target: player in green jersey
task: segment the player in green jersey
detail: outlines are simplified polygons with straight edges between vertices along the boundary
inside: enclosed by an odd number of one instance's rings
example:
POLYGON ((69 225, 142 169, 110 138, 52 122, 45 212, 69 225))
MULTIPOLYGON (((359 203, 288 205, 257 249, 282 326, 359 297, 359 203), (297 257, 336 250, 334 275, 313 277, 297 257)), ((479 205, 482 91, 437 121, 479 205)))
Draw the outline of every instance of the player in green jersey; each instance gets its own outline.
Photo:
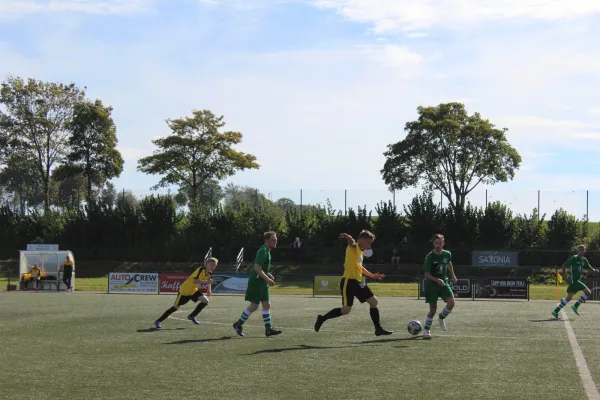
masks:
POLYGON ((263 311, 262 315, 265 327, 265 333, 267 337, 281 334, 281 331, 273 328, 271 323, 270 304, 270 286, 274 286, 275 282, 271 270, 271 250, 276 247, 277 241, 276 233, 271 231, 264 234, 264 244, 258 251, 254 260, 254 268, 248 281, 248 285, 244 299, 250 303, 247 308, 243 311, 239 320, 232 325, 239 336, 244 336, 242 326, 248 319, 252 313, 258 309, 259 303, 262 304, 263 311))
POLYGON ((553 316, 558 319, 559 317, 558 313, 564 308, 577 292, 582 291, 584 292, 577 302, 571 307, 574 312, 579 315, 578 310, 579 306, 591 295, 591 292, 587 286, 581 281, 583 272, 583 270, 591 270, 594 272, 598 272, 598 270, 593 268, 592 267, 587 259, 584 255, 586 251, 586 246, 582 245, 577 247, 578 254, 570 257, 562 266, 562 270, 564 279, 567 279, 567 267, 569 267, 568 281, 569 285, 567 289, 567 297, 561 299, 559 304, 552 313, 553 316))
POLYGON ((453 281, 456 285, 457 279, 454 273, 452 262, 452 256, 450 252, 443 249, 445 242, 444 236, 440 234, 436 234, 433 238, 433 243, 434 249, 426 257, 424 265, 424 279, 425 299, 429 306, 429 312, 426 317, 424 331, 424 339, 431 339, 431 328, 434 317, 437 311, 437 303, 439 297, 447 304, 439 315, 439 322, 442 330, 446 330, 445 318, 450 314, 455 305, 453 292, 448 280, 448 273, 450 272, 453 281))

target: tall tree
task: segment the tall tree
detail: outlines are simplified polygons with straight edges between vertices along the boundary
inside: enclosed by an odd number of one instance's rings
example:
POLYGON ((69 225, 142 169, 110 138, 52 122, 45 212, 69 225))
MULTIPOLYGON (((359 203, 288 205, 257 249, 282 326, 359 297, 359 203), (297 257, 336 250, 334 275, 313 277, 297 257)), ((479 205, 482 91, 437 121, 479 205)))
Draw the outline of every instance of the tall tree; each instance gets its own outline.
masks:
POLYGON ((405 124, 407 135, 403 140, 388 146, 388 150, 384 153, 386 160, 381 172, 385 182, 391 189, 399 190, 423 184, 427 190, 439 190, 448 200, 450 205, 459 219, 465 208, 467 195, 481 183, 490 184, 512 180, 521 162, 521 158, 517 151, 508 142, 505 135, 506 129, 497 129, 489 120, 482 118, 479 112, 469 116, 462 103, 449 103, 431 107, 418 107, 419 119, 405 124))
POLYGON ((0 170, 0 187, 4 188, 6 192, 12 195, 13 204, 18 205, 21 214, 24 215, 27 207, 36 207, 43 203, 44 196, 42 180, 36 168, 35 162, 29 159, 25 158, 23 154, 13 154, 7 161, 6 166, 0 170))
POLYGON ((248 169, 259 169, 255 156, 237 151, 232 147, 242 142, 242 134, 234 131, 221 131, 225 124, 223 116, 218 117, 208 110, 194 110, 192 117, 187 117, 166 121, 173 134, 152 141, 158 148, 152 156, 145 157, 139 160, 138 170, 145 173, 163 175, 160 181, 154 188, 162 187, 174 184, 180 186, 184 185, 190 188, 190 200, 195 203, 198 199, 201 185, 207 180, 212 179, 221 180, 233 175, 238 171, 248 169))
POLYGON ((75 104, 73 117, 68 126, 71 132, 69 140, 70 151, 67 157, 68 162, 82 172, 87 181, 86 198, 88 202, 93 201, 93 186, 102 187, 106 180, 120 176, 124 162, 121 154, 116 147, 118 141, 116 135, 116 127, 111 116, 112 107, 105 107, 100 100, 86 101, 75 104))
POLYGON ((112 182, 106 182, 104 186, 100 192, 99 201, 100 203, 109 206, 111 209, 115 205, 117 194, 115 186, 112 182))
POLYGON ((73 106, 84 99, 85 92, 72 84, 66 84, 38 81, 34 79, 25 80, 19 77, 10 77, 0 86, 0 102, 4 107, 4 111, 0 111, 0 129, 5 131, 10 141, 21 151, 25 152, 25 157, 35 161, 36 169, 42 181, 45 196, 44 203, 44 208, 46 212, 50 210, 50 186, 51 172, 54 166, 63 160, 67 149, 69 133, 67 126, 73 114, 73 106))

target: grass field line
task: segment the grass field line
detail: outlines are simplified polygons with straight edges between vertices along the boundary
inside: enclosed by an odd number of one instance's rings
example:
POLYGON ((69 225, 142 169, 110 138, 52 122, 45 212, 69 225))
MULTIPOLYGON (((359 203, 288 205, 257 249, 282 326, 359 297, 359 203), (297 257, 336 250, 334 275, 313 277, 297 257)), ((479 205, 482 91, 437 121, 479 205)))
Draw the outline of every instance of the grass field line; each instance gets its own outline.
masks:
MULTIPOLYGON (((519 337, 513 336, 499 336, 477 335, 463 335, 441 334, 435 336, 444 337, 462 338, 473 339, 485 339, 508 340, 529 340, 538 341, 543 340, 558 341, 562 339, 558 338, 550 338, 528 337, 523 336, 519 337)), ((327 329, 321 328, 319 332, 346 333, 372 335, 373 331, 355 331, 327 329)), ((314 328, 283 327, 277 325, 277 328, 284 330, 309 331, 314 332, 314 328)), ((213 322, 201 320, 200 325, 204 324, 213 325, 227 326, 231 327, 233 323, 229 323, 213 322)), ((257 328, 264 328, 264 325, 245 324, 244 327, 257 328)), ((186 318, 178 318, 171 315, 169 318, 188 322, 190 321, 186 318)), ((586 339, 590 341, 600 341, 599 339, 586 339)), ((183 313, 186 311, 177 311, 173 314, 183 313)))
POLYGON ((562 317, 564 320, 568 337, 584 388, 588 399, 591 400, 600 400, 600 393, 591 375, 581 348, 578 343, 577 339, 567 314, 564 310, 561 310, 562 317))

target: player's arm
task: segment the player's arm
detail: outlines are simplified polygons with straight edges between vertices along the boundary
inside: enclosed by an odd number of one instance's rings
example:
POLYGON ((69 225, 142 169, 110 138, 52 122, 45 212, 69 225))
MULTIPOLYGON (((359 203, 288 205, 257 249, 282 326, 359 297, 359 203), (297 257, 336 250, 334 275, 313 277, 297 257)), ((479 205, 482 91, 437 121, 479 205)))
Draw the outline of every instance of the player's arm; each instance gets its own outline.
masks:
POLYGON ((270 273, 266 275, 270 278, 270 279, 274 281, 275 277, 274 279, 274 276, 270 273))
POLYGON ((385 277, 385 275, 380 273, 372 273, 369 271, 363 266, 362 269, 362 274, 372 279, 381 280, 385 277))
POLYGON ((271 279, 262 269, 262 265, 260 264, 255 264, 254 267, 254 269, 258 276, 264 280, 271 286, 272 286, 275 284, 274 279, 271 279))
POLYGON ((591 270, 592 272, 597 273, 598 271, 598 270, 593 268, 589 262, 590 261, 586 259, 586 264, 584 268, 588 270, 591 270))
POLYGON ((339 237, 341 239, 346 239, 348 244, 348 246, 353 247, 356 245, 356 241, 349 235, 345 233, 341 233, 339 237))
POLYGON ((457 282, 457 279, 455 274, 452 262, 450 261, 448 264, 450 272, 451 272, 451 276, 454 284, 458 283, 457 282))

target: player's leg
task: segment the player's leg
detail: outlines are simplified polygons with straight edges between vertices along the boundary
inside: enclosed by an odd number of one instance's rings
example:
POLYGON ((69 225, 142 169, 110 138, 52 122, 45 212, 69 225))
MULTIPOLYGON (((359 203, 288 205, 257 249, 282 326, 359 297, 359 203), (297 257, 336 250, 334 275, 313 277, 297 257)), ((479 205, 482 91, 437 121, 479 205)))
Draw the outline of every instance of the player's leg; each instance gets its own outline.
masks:
POLYGON ((356 281, 343 278, 340 282, 340 288, 342 299, 342 307, 334 308, 324 315, 318 315, 314 327, 315 331, 318 332, 325 321, 339 317, 350 313, 352 308, 354 296, 354 289, 356 281))
POLYGON ((433 319, 437 312, 437 302, 439 297, 440 287, 434 284, 429 284, 425 281, 425 300, 429 307, 429 312, 426 316, 425 320, 424 335, 425 340, 431 338, 431 330, 433 319))
POLYGON ((445 301, 446 305, 442 311, 439 315, 439 323, 442 330, 444 331, 448 328, 446 328, 445 320, 451 312, 455 305, 455 301, 452 290, 449 286, 445 286, 440 293, 440 297, 445 301))
POLYGON ((370 316, 376 330, 375 333, 376 336, 389 335, 393 333, 382 328, 380 324, 380 315, 378 307, 378 300, 367 285, 361 282, 357 286, 355 294, 356 298, 362 303, 367 302, 370 307, 370 316))
POLYGON ((270 308, 271 307, 269 293, 267 289, 265 297, 264 295, 263 298, 264 300, 261 301, 262 309, 263 310, 262 315, 265 327, 265 334, 267 337, 279 335, 283 331, 273 328, 272 323, 270 308))
POLYGON ((556 318, 558 319, 559 317, 558 313, 564 308, 577 292, 578 290, 573 286, 575 285, 569 285, 567 289, 567 296, 564 298, 562 298, 556 308, 552 311, 552 315, 556 318))
POLYGON ((193 302, 198 302, 198 304, 194 310, 188 315, 187 319, 193 322, 193 323, 198 325, 199 323, 196 318, 199 313, 208 305, 209 301, 208 297, 200 292, 198 291, 192 298, 193 302))
POLYGON ((154 324, 156 328, 162 328, 162 322, 165 320, 172 314, 179 309, 180 306, 185 304, 189 301, 189 297, 180 295, 179 292, 173 306, 168 309, 162 314, 160 318, 156 320, 154 324))
POLYGON ((233 327, 239 336, 244 336, 243 331, 243 325, 250 317, 252 313, 258 309, 259 304, 260 300, 253 299, 253 296, 249 296, 247 290, 246 296, 246 300, 249 301, 249 305, 243 310, 241 315, 239 319, 233 325, 233 327))
POLYGON ((583 293, 575 304, 571 307, 574 312, 578 315, 579 315, 578 310, 579 306, 586 301, 591 294, 591 292, 587 286, 583 283, 583 282, 579 281, 577 282, 579 289, 583 291, 583 293))

